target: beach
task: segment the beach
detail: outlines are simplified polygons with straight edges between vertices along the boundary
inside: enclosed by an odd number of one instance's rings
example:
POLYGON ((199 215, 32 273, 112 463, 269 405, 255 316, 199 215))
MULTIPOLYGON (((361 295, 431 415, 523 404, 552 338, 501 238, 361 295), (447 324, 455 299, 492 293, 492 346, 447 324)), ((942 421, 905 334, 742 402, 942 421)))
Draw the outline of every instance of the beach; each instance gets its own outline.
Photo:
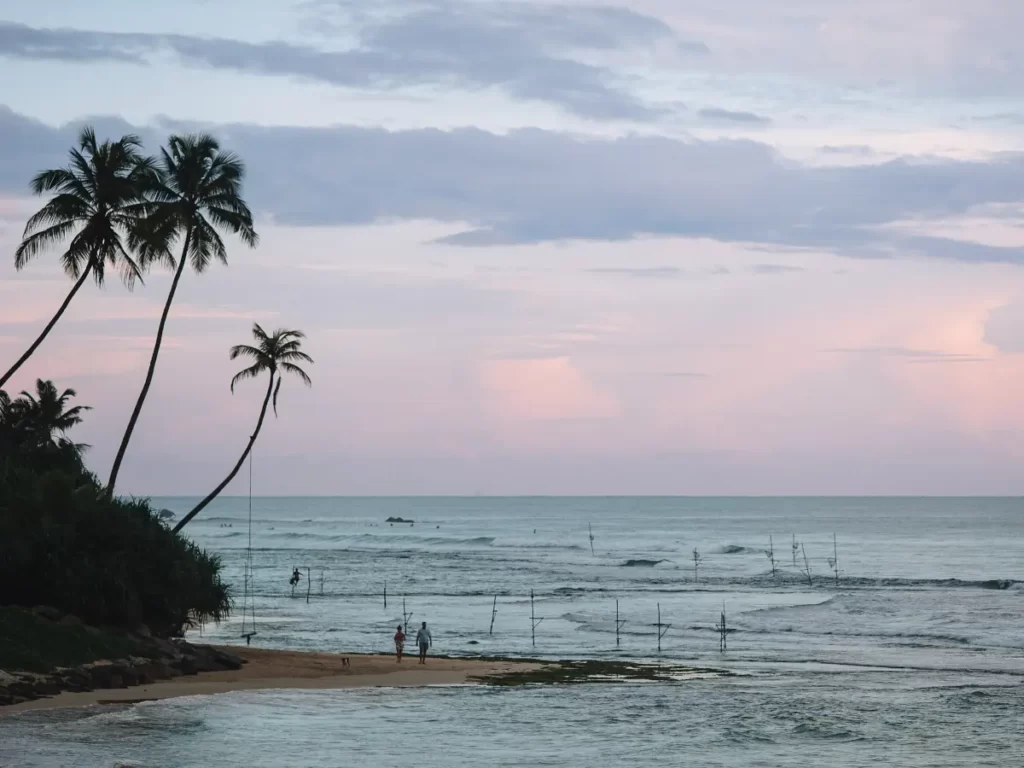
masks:
POLYGON ((393 655, 326 653, 219 646, 223 650, 241 657, 247 662, 241 670, 203 673, 135 687, 66 693, 0 708, 0 716, 25 711, 116 704, 129 704, 188 696, 210 695, 247 690, 280 689, 284 690, 360 688, 471 684, 480 677, 534 669, 539 665, 523 662, 469 659, 428 658, 426 665, 419 665, 415 654, 404 657, 400 665, 393 655))

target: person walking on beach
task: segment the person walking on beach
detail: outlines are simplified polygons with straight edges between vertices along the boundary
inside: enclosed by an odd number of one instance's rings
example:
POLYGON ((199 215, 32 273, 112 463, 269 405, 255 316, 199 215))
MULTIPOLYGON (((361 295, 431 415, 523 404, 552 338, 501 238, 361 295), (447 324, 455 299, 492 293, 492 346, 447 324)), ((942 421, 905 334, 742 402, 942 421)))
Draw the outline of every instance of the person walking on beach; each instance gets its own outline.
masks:
POLYGON ((398 625, 394 638, 396 653, 397 663, 401 663, 403 654, 404 644, 406 637, 402 629, 401 625, 398 625))
POLYGON ((416 639, 419 651, 419 664, 425 664, 427 651, 432 644, 432 638, 426 622, 424 621, 417 633, 416 639))

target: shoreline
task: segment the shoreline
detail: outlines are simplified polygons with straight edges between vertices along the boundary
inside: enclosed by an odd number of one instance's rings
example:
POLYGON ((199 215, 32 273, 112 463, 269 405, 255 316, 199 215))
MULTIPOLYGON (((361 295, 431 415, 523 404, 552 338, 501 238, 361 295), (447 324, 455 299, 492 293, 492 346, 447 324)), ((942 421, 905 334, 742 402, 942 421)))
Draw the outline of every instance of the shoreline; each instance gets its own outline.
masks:
POLYGON ((534 662, 491 659, 459 659, 429 656, 425 665, 419 665, 416 655, 404 657, 400 665, 392 654, 348 654, 254 648, 242 646, 215 646, 246 660, 240 670, 207 672, 127 688, 103 689, 81 692, 64 692, 53 696, 0 707, 0 716, 29 711, 136 703, 188 696, 218 694, 244 690, 291 689, 337 689, 379 687, 419 687, 433 685, 475 684, 483 677, 535 671, 543 665, 534 662))

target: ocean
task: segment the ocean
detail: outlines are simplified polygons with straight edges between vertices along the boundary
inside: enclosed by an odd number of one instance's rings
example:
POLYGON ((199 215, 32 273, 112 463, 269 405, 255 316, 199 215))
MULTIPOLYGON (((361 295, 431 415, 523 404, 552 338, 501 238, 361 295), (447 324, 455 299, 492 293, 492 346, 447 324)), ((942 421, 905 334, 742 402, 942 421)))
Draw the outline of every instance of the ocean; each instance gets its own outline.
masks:
MULTIPOLYGON (((388 766, 407 761, 422 766, 807 766, 997 766, 1024 765, 1024 500, 992 498, 252 498, 254 646, 360 652, 389 651, 396 624, 428 621, 439 654, 661 660, 703 668, 709 674, 675 683, 635 683, 512 689, 457 687, 331 691, 265 691, 0 718, 0 765, 21 766, 388 766), (730 633, 723 653, 715 627, 724 609, 730 633), (295 567, 304 575, 294 592, 287 580, 295 567), (776 573, 766 552, 773 544, 776 573), (388 516, 416 521, 389 524, 388 516)), ((248 498, 222 498, 185 529, 198 544, 222 555, 227 580, 235 585, 236 613, 228 621, 193 632, 195 640, 241 644, 244 565, 250 533, 248 498)), ((156 498, 153 503, 182 515, 194 499, 156 498)))

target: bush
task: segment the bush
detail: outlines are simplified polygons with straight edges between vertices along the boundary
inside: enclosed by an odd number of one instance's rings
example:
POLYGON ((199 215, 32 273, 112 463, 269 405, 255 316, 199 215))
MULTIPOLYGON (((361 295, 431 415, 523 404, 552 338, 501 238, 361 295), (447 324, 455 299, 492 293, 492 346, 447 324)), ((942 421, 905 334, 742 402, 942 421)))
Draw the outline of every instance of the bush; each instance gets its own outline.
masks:
POLYGON ((202 551, 191 542, 167 530, 145 500, 107 499, 95 482, 82 482, 82 477, 57 470, 40 474, 27 468, 15 468, 0 478, 0 604, 27 606, 48 604, 90 623, 132 628, 143 623, 159 634, 179 634, 187 626, 224 617, 230 609, 229 589, 221 580, 219 559, 202 551))
POLYGON ((62 435, 79 420, 80 410, 64 410, 72 390, 59 395, 49 382, 39 382, 37 399, 27 394, 14 403, 0 392, 0 605, 24 606, 49 605, 89 623, 133 629, 143 623, 158 635, 174 635, 199 622, 220 621, 230 610, 230 591, 220 578, 221 562, 164 526, 146 500, 110 499, 81 462, 81 447, 62 435))

